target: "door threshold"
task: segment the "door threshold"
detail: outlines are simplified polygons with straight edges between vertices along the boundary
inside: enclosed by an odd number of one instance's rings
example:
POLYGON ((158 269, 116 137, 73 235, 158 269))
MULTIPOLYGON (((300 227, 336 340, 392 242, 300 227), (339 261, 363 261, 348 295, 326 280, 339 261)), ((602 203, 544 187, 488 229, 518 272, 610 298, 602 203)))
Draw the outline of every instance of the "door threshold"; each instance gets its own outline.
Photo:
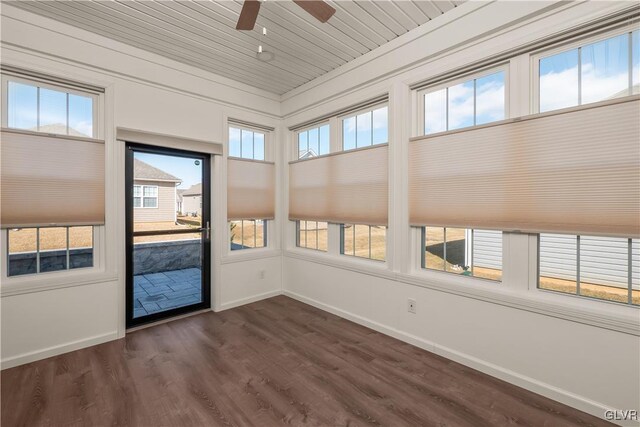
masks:
POLYGON ((133 332, 166 323, 181 319, 186 318, 197 315, 212 311, 213 310, 210 308, 198 310, 191 312, 156 321, 137 326, 132 327, 125 330, 125 334, 133 332))

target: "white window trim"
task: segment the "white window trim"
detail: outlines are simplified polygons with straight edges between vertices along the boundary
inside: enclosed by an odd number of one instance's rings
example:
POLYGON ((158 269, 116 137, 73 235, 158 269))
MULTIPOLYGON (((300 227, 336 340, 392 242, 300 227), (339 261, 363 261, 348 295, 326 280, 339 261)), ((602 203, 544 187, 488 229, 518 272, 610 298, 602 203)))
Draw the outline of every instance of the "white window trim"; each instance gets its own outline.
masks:
MULTIPOLYGON (((504 116, 507 120, 510 116, 510 60, 506 62, 483 69, 478 71, 474 71, 451 79, 442 81, 415 91, 416 95, 417 125, 418 135, 421 136, 425 135, 424 122, 425 122, 424 97, 426 94, 431 93, 465 82, 482 78, 502 71, 505 75, 504 88, 505 86, 505 107, 504 116)), ((475 125, 464 128, 466 129, 474 127, 475 125)))
MULTIPOLYGON (((302 220, 294 220, 296 232, 296 248, 311 250, 319 252, 324 252, 324 253, 328 252, 328 248, 329 230, 330 223, 324 221, 304 221, 308 223, 311 222, 316 224, 316 236, 318 235, 317 224, 319 223, 326 222, 327 224, 327 250, 319 248, 319 240, 316 241, 316 247, 308 246, 302 246, 300 238, 301 234, 300 231, 300 224, 302 220)), ((305 242, 307 241, 305 238, 305 242)))
MULTIPOLYGON (((241 159, 250 160, 258 162, 274 162, 275 156, 275 146, 274 141, 276 137, 276 129, 258 124, 252 125, 244 123, 239 123, 225 116, 226 130, 224 137, 224 151, 223 158, 226 164, 226 159, 241 159), (248 159, 229 155, 229 136, 230 128, 245 130, 261 133, 265 135, 264 148, 265 160, 260 160, 248 159)), ((267 233, 267 246, 255 248, 249 248, 252 250, 231 250, 231 244, 230 221, 225 215, 224 231, 222 234, 224 238, 221 259, 222 264, 271 257, 275 254, 282 254, 280 250, 276 249, 277 245, 276 228, 276 218, 265 220, 267 233)), ((224 170, 225 176, 223 183, 226 189, 226 165, 224 170)), ((227 208, 225 200, 224 205, 225 213, 227 208)))
MULTIPOLYGON (((226 156, 231 159, 240 159, 251 160, 261 162, 270 162, 273 158, 271 137, 272 139, 272 132, 263 128, 237 124, 233 122, 229 122, 227 126, 226 138, 227 140, 225 149, 226 151, 226 156), (229 138, 230 128, 239 129, 241 133, 244 130, 262 134, 264 135, 264 160, 230 155, 229 138)), ((254 154, 255 156, 255 149, 254 154)))
MULTIPOLYGON (((349 152, 364 147, 358 147, 347 150, 344 149, 344 120, 357 116, 361 114, 374 111, 387 106, 387 144, 389 144, 391 139, 390 130, 390 111, 389 102, 385 101, 375 105, 366 107, 355 111, 350 111, 349 113, 336 116, 339 124, 338 129, 338 137, 337 142, 339 143, 337 152, 349 152)), ((373 144, 367 147, 372 147, 380 145, 384 145, 384 143, 380 143, 378 144, 373 144)), ((331 128, 330 130, 330 136, 331 134, 331 128)), ((330 148, 331 146, 331 140, 330 142, 330 148)))
MULTIPOLYGON (((47 290, 111 282, 119 279, 117 272, 113 267, 114 262, 108 263, 106 258, 108 250, 117 255, 111 246, 107 247, 107 240, 106 225, 93 225, 93 267, 7 277, 8 260, 7 229, 0 230, 0 281, 0 297, 19 295, 47 290)), ((8 81, 13 81, 93 98, 93 138, 100 139, 105 139, 105 115, 108 111, 104 104, 109 103, 110 108, 114 107, 112 93, 107 98, 107 92, 94 92, 89 90, 75 89, 72 83, 68 85, 63 84, 57 85, 44 80, 28 77, 22 77, 12 72, 2 74, 1 82, 2 86, 1 96, 2 113, 0 120, 2 127, 6 127, 8 123, 8 93, 7 89, 8 81)), ((108 119, 112 122, 112 115, 108 114, 108 119)))
MULTIPOLYGON (((458 276, 468 278, 477 279, 497 285, 502 285, 504 273, 505 255, 504 246, 505 240, 504 236, 505 232, 501 231, 502 235, 502 244, 501 249, 502 255, 501 280, 496 280, 475 276, 468 276, 456 273, 450 271, 430 268, 423 266, 423 250, 426 254, 425 248, 423 248, 422 234, 425 227, 413 227, 418 229, 420 234, 419 252, 418 265, 421 271, 425 270, 440 273, 452 274, 458 276)), ((472 235, 474 231, 484 231, 481 229, 476 229, 466 228, 464 229, 472 235)), ((436 227, 428 226, 425 228, 454 228, 459 229, 459 227, 442 227, 438 226, 436 227)), ((473 251, 474 237, 471 237, 471 242, 472 244, 471 251, 473 251)), ((465 238, 467 241, 468 237, 465 238)))
MULTIPOLYGON (((3 128, 8 128, 8 82, 14 82, 24 84, 71 94, 91 98, 93 101, 93 108, 92 127, 93 135, 90 137, 99 139, 103 138, 103 133, 100 118, 102 113, 101 102, 101 95, 93 92, 79 90, 63 85, 56 85, 41 80, 19 77, 4 74, 2 77, 2 110, 3 112, 1 122, 3 128)), ((66 137, 68 134, 59 134, 66 137)), ((37 130, 31 130, 34 132, 40 132, 37 130)))
MULTIPOLYGON (((529 53, 530 57, 531 93, 531 100, 530 111, 532 115, 540 112, 540 88, 539 81, 540 77, 539 70, 539 64, 540 60, 551 56, 584 46, 638 30, 640 30, 640 26, 636 25, 630 25, 618 28, 602 33, 588 35, 566 43, 562 43, 550 48, 540 49, 529 53)), ((630 56, 629 61, 633 60, 630 56)))
POLYGON ((8 276, 8 248, 6 243, 8 238, 8 230, 2 228, 0 235, 2 241, 0 258, 2 259, 1 273, 2 285, 1 296, 16 295, 54 288, 81 285, 89 283, 99 283, 113 280, 118 277, 107 273, 106 268, 105 249, 106 234, 104 226, 93 226, 93 267, 70 269, 13 276, 8 276))
POLYGON ((321 157, 331 153, 332 151, 332 147, 331 143, 333 138, 332 137, 332 133, 333 127, 330 121, 323 121, 317 123, 313 125, 307 126, 303 128, 297 129, 293 132, 292 131, 294 140, 292 147, 293 149, 292 160, 299 160, 299 144, 298 142, 299 134, 307 131, 315 129, 319 129, 324 126, 329 126, 329 153, 316 156, 321 157))
POLYGON ((159 185, 145 185, 139 184, 141 185, 134 185, 134 189, 136 187, 141 187, 141 196, 133 196, 134 199, 138 198, 142 201, 140 206, 134 206, 134 209, 159 209, 159 185), (156 196, 144 196, 144 188, 156 188, 156 196), (144 206, 144 200, 145 198, 149 199, 152 198, 156 199, 156 206, 144 206))

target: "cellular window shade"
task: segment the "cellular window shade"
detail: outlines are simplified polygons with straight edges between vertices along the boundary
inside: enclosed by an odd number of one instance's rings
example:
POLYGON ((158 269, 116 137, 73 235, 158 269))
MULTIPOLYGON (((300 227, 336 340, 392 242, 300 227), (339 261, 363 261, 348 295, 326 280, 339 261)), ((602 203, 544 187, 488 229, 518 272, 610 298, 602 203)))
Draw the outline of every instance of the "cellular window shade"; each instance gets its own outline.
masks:
POLYGON ((611 101, 551 113, 539 114, 473 129, 450 132, 411 140, 409 147, 409 185, 410 223, 415 226, 428 225, 521 231, 534 233, 543 232, 635 237, 640 235, 640 97, 629 97, 611 101))
POLYGON ((0 147, 1 209, 0 219, 2 228, 15 228, 37 226, 64 225, 98 225, 105 223, 105 165, 104 142, 100 140, 62 136, 52 136, 28 132, 2 129, 0 147))
POLYGON ((373 147, 291 162, 289 168, 289 220, 307 220, 326 221, 336 223, 351 223, 375 225, 387 225, 388 219, 388 144, 373 147))
POLYGON ((270 162, 240 159, 228 159, 227 166, 227 214, 228 220, 256 219, 273 219, 275 215, 275 165, 270 162))

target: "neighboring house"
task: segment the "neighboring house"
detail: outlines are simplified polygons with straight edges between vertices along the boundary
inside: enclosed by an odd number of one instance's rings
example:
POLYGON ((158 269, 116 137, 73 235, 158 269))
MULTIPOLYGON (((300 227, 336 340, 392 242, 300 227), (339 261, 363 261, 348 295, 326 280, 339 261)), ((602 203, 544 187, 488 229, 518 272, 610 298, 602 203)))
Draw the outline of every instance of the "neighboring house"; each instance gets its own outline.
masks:
POLYGON ((300 150, 299 153, 298 159, 305 159, 310 158, 318 156, 317 155, 314 150, 310 149, 306 150, 300 150))
POLYGON ((133 191, 134 215, 134 222, 155 222, 176 221, 177 190, 177 186, 181 183, 180 179, 140 160, 134 158, 134 187, 133 191))
MULTIPOLYGON (((590 238, 590 247, 581 249, 580 270, 580 277, 582 282, 626 288, 628 284, 628 260, 626 255, 617 254, 612 248, 619 248, 619 239, 604 237, 590 238)), ((548 238, 546 256, 541 256, 540 265, 546 275, 561 279, 575 280, 576 272, 576 236, 558 234, 548 238)), ((475 231, 475 241, 473 257, 475 266, 502 269, 502 233, 498 231, 479 230, 475 231)), ((636 283, 640 283, 640 273, 637 268, 632 270, 634 289, 638 289, 636 283)), ((633 253, 640 253, 640 242, 633 241, 633 253)), ((467 243, 466 253, 467 261, 471 251, 467 243)), ((466 242, 470 242, 468 234, 466 242)))
POLYGON ((86 138, 88 137, 92 137, 92 135, 86 134, 79 131, 71 127, 67 128, 66 124, 60 123, 53 124, 43 125, 37 127, 32 128, 28 130, 34 131, 60 135, 68 135, 78 137, 82 137, 86 138))
POLYGON ((182 194, 187 190, 183 189, 177 189, 176 200, 176 212, 179 214, 184 215, 182 194))
POLYGON ((202 185, 199 183, 193 185, 188 189, 182 191, 182 208, 180 212, 184 215, 193 216, 193 215, 202 216, 202 185))

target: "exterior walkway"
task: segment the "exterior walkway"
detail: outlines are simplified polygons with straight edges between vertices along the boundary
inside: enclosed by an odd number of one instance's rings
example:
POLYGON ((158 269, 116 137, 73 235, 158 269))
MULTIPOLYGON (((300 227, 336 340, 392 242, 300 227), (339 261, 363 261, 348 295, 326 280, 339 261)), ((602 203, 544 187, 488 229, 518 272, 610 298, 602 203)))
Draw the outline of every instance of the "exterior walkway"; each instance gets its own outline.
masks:
POLYGON ((190 268, 188 269, 172 270, 163 272, 139 275, 134 276, 134 318, 157 312, 197 303, 201 302, 201 270, 198 268, 190 268))

